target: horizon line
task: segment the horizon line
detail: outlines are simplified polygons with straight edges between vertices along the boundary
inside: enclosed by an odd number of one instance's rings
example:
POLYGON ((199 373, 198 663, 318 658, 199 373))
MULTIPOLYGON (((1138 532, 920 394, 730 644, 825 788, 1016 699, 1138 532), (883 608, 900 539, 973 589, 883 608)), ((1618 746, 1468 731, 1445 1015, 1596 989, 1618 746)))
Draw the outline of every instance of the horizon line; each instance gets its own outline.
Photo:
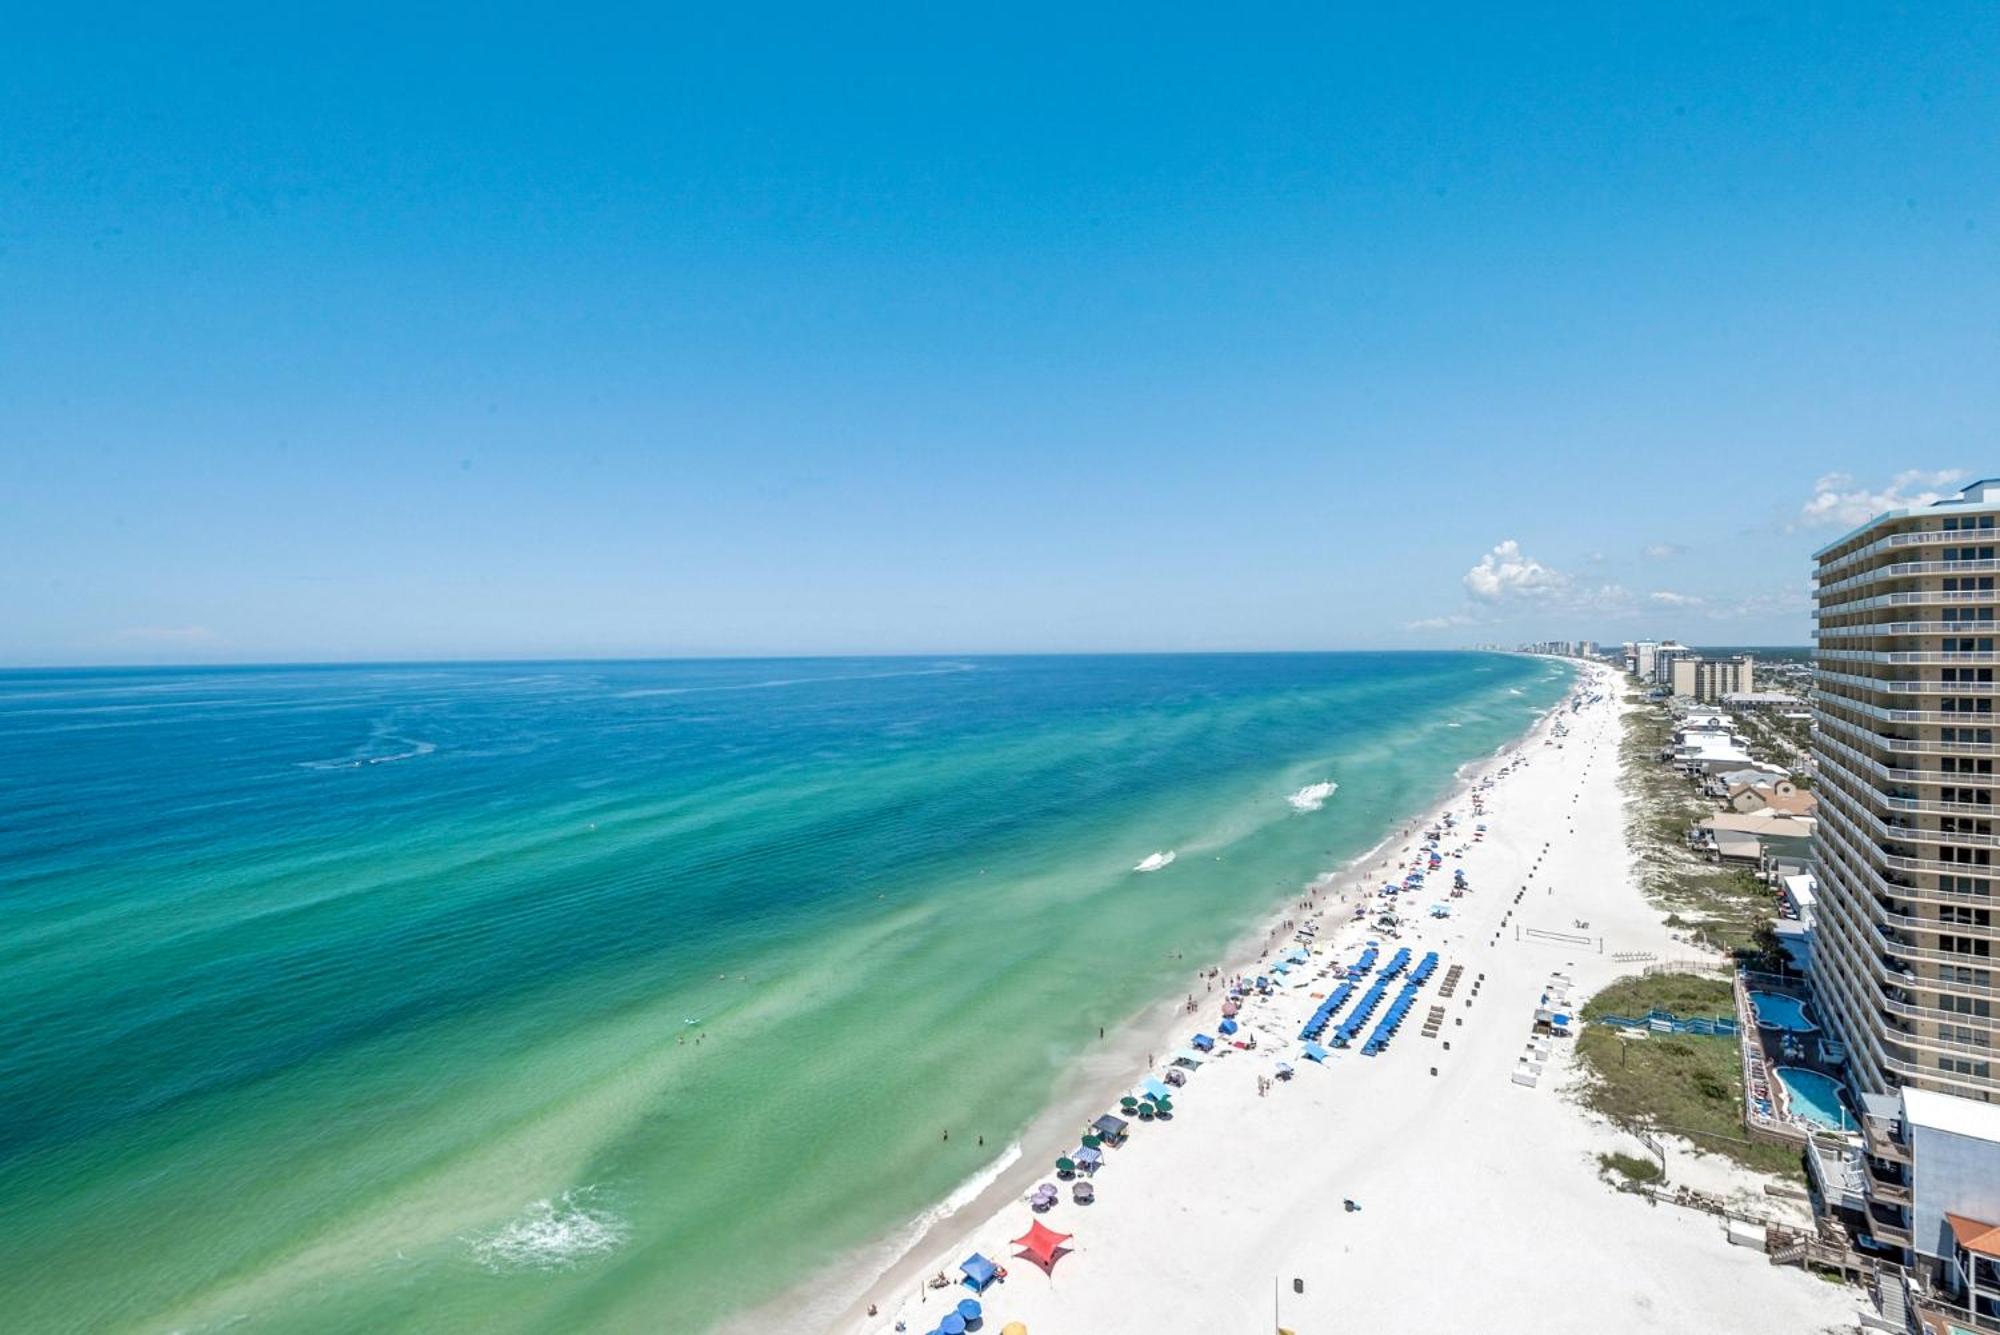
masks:
MULTIPOLYGON (((0 664, 0 675, 40 672, 119 671, 220 671, 266 669, 312 669, 502 665, 551 665, 710 662, 789 662, 855 660, 1089 658, 1304 656, 1341 654, 1438 653, 1488 653, 1545 656, 1520 647, 1455 645, 1447 646, 1390 646, 1370 648, 1065 650, 730 653, 460 657, 456 658, 252 659, 226 662, 85 662, 34 664, 0 664)), ((1763 644, 1690 647, 1790 649, 1811 650, 1813 645, 1763 644)))

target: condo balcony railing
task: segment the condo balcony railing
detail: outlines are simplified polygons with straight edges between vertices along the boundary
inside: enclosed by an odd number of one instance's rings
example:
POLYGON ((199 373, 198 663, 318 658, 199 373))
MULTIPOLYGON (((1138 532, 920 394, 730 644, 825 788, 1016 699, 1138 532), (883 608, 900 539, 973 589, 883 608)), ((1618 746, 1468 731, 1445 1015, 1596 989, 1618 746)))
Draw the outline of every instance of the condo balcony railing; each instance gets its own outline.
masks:
MULTIPOLYGON (((1905 878, 1885 874, 1867 861, 1871 857, 1881 857, 1880 851, 1854 831, 1853 843, 1847 826, 1837 818, 1821 821, 1816 836, 1816 858, 1824 880, 1836 874, 1861 890, 1895 900, 2000 911, 2000 900, 1992 894, 1913 884, 1905 878), (1831 849, 1838 857, 1824 856, 1831 849)), ((1977 876, 1984 871, 1999 869, 1959 868, 1959 872, 1977 876)))
POLYGON ((1879 693, 1921 695, 1965 694, 1970 695, 2000 695, 2000 682, 1951 682, 1921 678, 1879 678, 1843 673, 1819 667, 1813 674, 1816 685, 1879 693))
MULTIPOLYGON (((2000 807, 1991 802, 1944 801, 1925 797, 1918 793, 1884 790, 1868 782, 1861 776, 1847 769, 1836 752, 1830 747, 1824 749, 1821 759, 1822 779, 1838 775, 1847 791, 1859 796, 1870 808, 1885 811, 1958 816, 1993 817, 2000 812, 2000 807)), ((1918 782, 1936 784, 1957 776, 1925 775, 1918 782)))
POLYGON ((1888 722, 1935 724, 1943 726, 1992 727, 2000 716, 1991 711, 1890 708, 1851 694, 1843 687, 1834 687, 1816 693, 1815 704, 1844 709, 1849 712, 1888 722))
MULTIPOLYGON (((1995 755, 2000 749, 1995 743, 1933 741, 1876 732, 1862 725, 1830 712, 1816 700, 1813 712, 1816 725, 1822 729, 1834 729, 1852 738, 1861 745, 1899 754, 1919 754, 1981 757, 1995 755)), ((1981 726, 1968 719, 1961 719, 1962 726, 1981 726)))
POLYGON ((1962 621, 1897 621, 1872 620, 1829 625, 1823 622, 1815 629, 1818 641, 1962 634, 1993 634, 2000 623, 1990 620, 1962 621))
POLYGON ((1872 595, 1844 600, 1823 601, 1814 611, 1817 616, 1847 615, 1887 608, 1935 604, 2000 603, 2000 589, 1939 589, 1911 590, 1872 595))
POLYGON ((2000 560, 1988 559, 1938 560, 1903 562, 1881 566, 1829 582, 1820 581, 1817 587, 1819 601, 1823 607, 1828 597, 1848 590, 1866 587, 1886 580, 1919 578, 1925 576, 1956 576, 1989 574, 2000 570, 2000 560))
MULTIPOLYGON (((1919 843, 1959 843, 1968 847, 2000 847, 2000 835, 1932 828, 1899 814, 1907 809, 1922 809, 1922 802, 1890 795, 1860 782, 1849 787, 1843 783, 1827 783, 1820 790, 1820 804, 1872 829, 1881 837, 1919 843), (1875 815, 1873 807, 1888 807, 1889 815, 1875 815)), ((1967 813, 1976 819, 1991 819, 1995 808, 1975 801, 1932 801, 1932 807, 1940 807, 1953 815, 1967 813)), ((1837 770, 1841 762, 1828 750, 1827 764, 1837 770)))
MULTIPOLYGON (((1950 1024, 1972 1027, 1991 1027, 1996 1023, 1993 1019, 1919 1005, 1884 994, 1880 1000, 1881 1008, 1890 1015, 1933 1024, 1950 1024)), ((1992 1054, 1995 1050, 1990 1046, 1964 1043, 1932 1037, 1921 1041, 1959 1055, 1992 1054)), ((1908 1030, 1898 1028, 1897 1032, 1905 1037, 1916 1038, 1908 1030)))
POLYGON ((1851 773, 1858 770, 1881 780, 1920 784, 1983 783, 2000 782, 1994 775, 1949 775, 1937 770, 1921 770, 1887 766, 1846 742, 1829 730, 1821 733, 1816 741, 1823 754, 1834 754, 1846 765, 1851 773))
MULTIPOLYGON (((1850 1055, 1878 1073, 1892 1072, 1906 1080, 1951 1086, 1953 1092, 1984 1099, 2000 1088, 2000 1080, 1940 1070, 1934 1063, 1928 1066, 1911 1059, 1914 1054, 1902 1047, 1899 1033, 1894 1041, 1886 1038, 1893 1030, 1871 1013, 1871 1007, 1882 1000, 1880 994, 1857 983, 1851 989, 1847 982, 1847 957, 1836 949, 1828 952, 1827 963, 1840 990, 1841 1003, 1858 1022, 1840 1027, 1841 1036, 1850 1049, 1850 1055)), ((1890 1149, 1893 1141, 1870 1151, 1893 1158, 1908 1151, 1890 1149)), ((1954 1056, 1984 1056, 1979 1052, 1968 1054, 1950 1053, 1954 1056)))
POLYGON ((2000 653, 1992 650, 1957 651, 1913 650, 1866 650, 1842 648, 1822 648, 1816 656, 1824 661, 1861 662, 1865 663, 1921 665, 2000 665, 2000 653))
MULTIPOLYGON (((1993 875, 1996 869, 1992 865, 1923 858, 1872 843, 1862 827, 1849 819, 1847 814, 1823 800, 1819 809, 1819 825, 1821 829, 1832 826, 1871 849, 1869 859, 1885 867, 1907 872, 1983 876, 1993 875)), ((1917 843, 1914 836, 1898 831, 1881 832, 1882 823, 1868 816, 1867 823, 1875 827, 1879 837, 1917 843)), ((1981 836, 1960 841, 1952 835, 1951 840, 1975 846, 1992 846, 1985 843, 1994 836, 1981 836)))
POLYGON ((1871 966, 1880 983, 1909 992, 1929 992, 1989 999, 2000 996, 2000 989, 1992 985, 1924 975, 1912 967, 1913 962, 1988 971, 1997 963, 1989 957, 1975 957, 1904 945, 1883 930, 1853 916, 1845 905, 1835 902, 1822 907, 1825 913, 1838 921, 1838 933, 1820 933, 1829 940, 1837 935, 1842 941, 1855 943, 1871 966))
POLYGON ((1889 534, 1822 563, 1817 572, 1821 578, 1837 574, 1884 553, 1922 547, 1990 543, 2000 542, 2000 529, 1945 531, 1939 530, 1917 531, 1889 534))

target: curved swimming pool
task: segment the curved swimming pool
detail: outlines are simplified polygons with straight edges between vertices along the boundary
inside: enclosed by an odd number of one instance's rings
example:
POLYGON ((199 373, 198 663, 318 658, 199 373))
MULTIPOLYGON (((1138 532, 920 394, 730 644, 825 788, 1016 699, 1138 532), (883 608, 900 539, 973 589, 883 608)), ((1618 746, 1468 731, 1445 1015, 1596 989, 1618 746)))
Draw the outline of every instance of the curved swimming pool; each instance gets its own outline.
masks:
POLYGON ((1816 1032, 1819 1027, 1807 1017, 1805 1002, 1797 997, 1771 992, 1752 991, 1749 995, 1758 1023, 1794 1033, 1816 1032))
POLYGON ((1777 1067, 1774 1073, 1787 1094, 1787 1107, 1795 1117, 1825 1129, 1839 1131, 1858 1127, 1858 1121, 1848 1109, 1844 1090, 1840 1082, 1814 1071, 1793 1067, 1777 1067))

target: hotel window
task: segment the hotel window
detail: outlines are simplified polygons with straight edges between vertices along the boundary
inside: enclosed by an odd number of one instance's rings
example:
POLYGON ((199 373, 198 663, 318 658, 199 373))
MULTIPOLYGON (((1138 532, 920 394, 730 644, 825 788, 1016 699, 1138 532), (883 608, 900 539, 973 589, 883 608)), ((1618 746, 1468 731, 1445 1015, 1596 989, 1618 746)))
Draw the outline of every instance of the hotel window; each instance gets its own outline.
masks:
POLYGON ((1939 975, 1941 981, 1951 985, 1985 987, 1990 985, 1989 971, 1964 967, 1947 965, 1940 968, 1939 975))
POLYGON ((1990 898, 1990 882, 1982 878, 1946 874, 1938 876, 1938 888, 1946 893, 1986 898, 1990 898))
POLYGON ((1941 787, 1938 800, 1942 803, 1964 805, 1990 805, 1991 789, 1964 787, 1941 787))
POLYGON ((1989 910, 1977 909, 1966 906, 1946 906, 1938 910, 1939 922, 1950 925, 1983 928, 1991 927, 1991 916, 1989 910))
POLYGON ((1940 768, 1943 773, 1989 775, 1993 774, 1993 761, 1989 758, 1942 757, 1940 761, 1940 768))
POLYGON ((1947 518, 1943 521, 1944 531, 1959 531, 1968 532, 1995 528, 1995 518, 1992 514, 1973 517, 1947 518))
POLYGON ((1966 714, 1979 713, 1990 714, 1993 710, 1993 702, 1991 697, 1943 697, 1940 701, 1940 712, 1966 714))
POLYGON ((1942 640, 1944 653, 1966 653, 1989 652, 1993 650, 1994 640, 1990 637, 1946 637, 1942 640))
POLYGON ((1985 1000, 1947 995, 1943 995, 1937 998, 1939 1009, 1949 1012, 1971 1016, 1977 1018, 1991 1018, 1991 1003, 1985 1000))
POLYGON ((1939 818, 1939 832, 1946 834, 1991 835, 1991 822, 1983 819, 1947 816, 1939 818))
POLYGON ((1965 1059, 1946 1057, 1940 1057, 1938 1063, 1939 1069, 1947 1072, 1979 1078, 1989 1078, 1989 1064, 1984 1062, 1975 1062, 1965 1059))
POLYGON ((1983 958, 1991 955, 1991 943, 1984 939, 1946 934, 1939 937, 1939 949, 1946 953, 1983 958))
POLYGON ((1940 728, 1940 742, 1946 744, 1974 745, 1989 744, 1993 741, 1991 728, 1947 727, 1940 728))

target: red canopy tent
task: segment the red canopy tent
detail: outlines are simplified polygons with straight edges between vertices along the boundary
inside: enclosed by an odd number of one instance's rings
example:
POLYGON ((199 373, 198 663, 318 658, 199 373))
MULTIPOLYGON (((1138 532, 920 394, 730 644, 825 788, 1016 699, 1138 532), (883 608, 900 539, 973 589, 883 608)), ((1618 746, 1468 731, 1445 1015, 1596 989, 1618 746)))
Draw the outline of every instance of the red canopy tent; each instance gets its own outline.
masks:
POLYGON ((1013 1241, 1013 1245, 1022 1249, 1018 1254, 1051 1273, 1055 1261, 1069 1250, 1063 1245, 1071 1239, 1073 1235, 1056 1232, 1037 1220, 1027 1233, 1013 1241))

